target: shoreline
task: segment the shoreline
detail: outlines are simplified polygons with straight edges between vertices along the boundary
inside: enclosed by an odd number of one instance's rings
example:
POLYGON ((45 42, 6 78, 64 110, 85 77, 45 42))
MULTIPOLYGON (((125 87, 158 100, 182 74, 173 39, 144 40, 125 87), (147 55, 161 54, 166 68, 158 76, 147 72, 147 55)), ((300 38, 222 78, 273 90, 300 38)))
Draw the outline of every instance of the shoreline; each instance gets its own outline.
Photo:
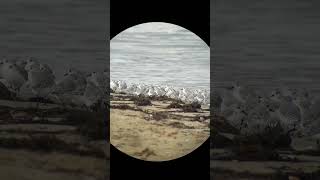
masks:
POLYGON ((170 86, 162 84, 152 84, 136 83, 132 83, 120 80, 110 80, 110 91, 113 93, 122 93, 130 95, 136 95, 153 96, 164 97, 183 101, 184 103, 188 103, 197 102, 204 105, 210 106, 210 88, 201 88, 203 89, 195 88, 190 88, 178 87, 170 86))

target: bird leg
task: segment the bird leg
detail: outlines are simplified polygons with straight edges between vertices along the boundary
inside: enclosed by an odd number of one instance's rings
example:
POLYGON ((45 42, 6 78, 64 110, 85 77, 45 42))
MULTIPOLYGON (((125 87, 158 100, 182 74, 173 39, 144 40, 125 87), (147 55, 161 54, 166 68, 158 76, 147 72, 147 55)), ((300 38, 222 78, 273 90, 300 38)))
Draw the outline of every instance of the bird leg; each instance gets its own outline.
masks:
POLYGON ((287 135, 290 135, 290 133, 296 131, 296 127, 295 126, 287 132, 287 135))
POLYGON ((37 96, 36 109, 36 114, 39 114, 40 119, 43 120, 42 114, 40 109, 40 105, 41 101, 40 103, 41 99, 40 96, 37 96))

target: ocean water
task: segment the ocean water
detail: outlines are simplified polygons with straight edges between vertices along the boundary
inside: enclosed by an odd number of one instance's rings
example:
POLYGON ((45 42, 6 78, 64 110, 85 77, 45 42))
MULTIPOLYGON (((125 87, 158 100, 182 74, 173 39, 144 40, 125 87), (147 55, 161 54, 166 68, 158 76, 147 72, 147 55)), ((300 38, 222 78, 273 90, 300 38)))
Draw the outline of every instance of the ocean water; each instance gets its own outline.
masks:
POLYGON ((227 1, 219 0, 211 4, 211 44, 215 45, 211 52, 212 64, 212 70, 211 75, 213 79, 213 87, 221 87, 227 85, 231 82, 237 80, 245 83, 254 88, 260 88, 267 89, 282 85, 291 87, 306 88, 315 93, 320 93, 320 27, 319 18, 320 20, 319 2, 314 0, 307 1, 295 0, 287 0, 275 1, 277 0, 263 1, 246 0, 240 1, 235 0, 227 1))
POLYGON ((123 80, 132 83, 142 83, 154 85, 166 85, 180 88, 184 87, 194 89, 210 89, 210 49, 206 43, 195 34, 182 27, 170 24, 158 22, 141 24, 128 29, 120 33, 111 40, 110 49, 110 76, 112 80, 123 80))
POLYGON ((0 57, 14 58, 21 57, 19 58, 36 57, 41 63, 46 63, 52 67, 58 79, 68 67, 74 67, 82 70, 93 71, 101 71, 107 67, 109 59, 108 43, 109 35, 109 1, 101 0, 53 0, 1 0, 0 5, 0 57))

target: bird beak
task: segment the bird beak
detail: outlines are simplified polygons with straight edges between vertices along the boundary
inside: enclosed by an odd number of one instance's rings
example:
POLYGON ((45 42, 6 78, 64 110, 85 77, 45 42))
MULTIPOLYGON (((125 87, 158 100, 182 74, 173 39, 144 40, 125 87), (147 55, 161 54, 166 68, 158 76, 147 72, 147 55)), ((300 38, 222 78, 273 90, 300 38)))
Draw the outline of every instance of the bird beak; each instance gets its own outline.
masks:
POLYGON ((230 87, 226 87, 226 89, 231 90, 235 88, 232 86, 228 86, 230 87))

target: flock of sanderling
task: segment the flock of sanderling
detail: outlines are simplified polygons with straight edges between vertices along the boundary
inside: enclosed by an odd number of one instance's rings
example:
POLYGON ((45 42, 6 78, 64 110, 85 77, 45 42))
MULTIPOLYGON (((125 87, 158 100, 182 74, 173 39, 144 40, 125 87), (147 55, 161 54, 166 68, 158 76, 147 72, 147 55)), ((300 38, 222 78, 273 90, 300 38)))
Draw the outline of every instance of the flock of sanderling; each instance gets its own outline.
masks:
MULTIPOLYGON (((48 65, 42 64, 34 58, 30 58, 26 60, 11 60, 4 59, 0 61, 0 82, 5 86, 14 94, 14 98, 25 100, 33 98, 44 98, 58 104, 83 106, 90 107, 98 103, 106 102, 108 98, 110 89, 116 92, 122 92, 135 95, 156 96, 164 96, 186 102, 197 102, 210 106, 210 92, 207 90, 196 90, 184 88, 176 88, 167 86, 126 83, 125 81, 119 81, 111 80, 109 85, 109 75, 107 71, 86 73, 73 68, 69 68, 60 81, 56 79, 54 73, 48 65)), ((230 88, 219 89, 215 89, 211 98, 213 103, 211 106, 216 114, 223 116, 234 126, 240 129, 242 133, 251 133, 260 132, 267 129, 280 126, 286 131, 294 130, 306 135, 315 134, 320 132, 320 98, 313 97, 306 89, 297 89, 279 88, 270 92, 256 91, 238 83, 234 83, 230 88)))
POLYGON ((46 99, 58 104, 83 106, 90 107, 95 104, 108 99, 110 89, 116 92, 123 92, 134 95, 157 96, 166 96, 170 98, 177 99, 187 102, 192 102, 196 101, 202 104, 210 105, 210 92, 206 90, 194 90, 183 88, 179 89, 167 86, 160 86, 140 84, 128 84, 123 81, 117 81, 111 80, 109 85, 109 75, 107 71, 86 73, 74 68, 69 68, 64 75, 62 79, 57 80, 53 70, 48 65, 40 63, 39 61, 33 58, 28 59, 14 60, 4 59, 0 61, 0 82, 9 90, 14 93, 14 98, 24 100, 29 100, 33 98, 41 98, 46 99))
POLYGON ((110 83, 110 87, 113 91, 117 92, 121 92, 129 94, 137 95, 152 96, 163 96, 168 97, 174 99, 180 100, 187 103, 197 102, 204 105, 210 105, 210 91, 203 89, 178 88, 165 85, 149 85, 141 83, 139 84, 129 83, 131 84, 124 82, 126 81, 118 80, 111 80, 110 83))
POLYGON ((213 90, 212 98, 213 104, 211 105, 215 113, 223 117, 232 125, 240 130, 244 134, 260 133, 266 131, 264 130, 280 127, 286 132, 299 132, 293 134, 308 135, 312 135, 320 133, 320 98, 317 98, 305 89, 276 88, 270 92, 266 92, 265 90, 254 90, 246 86, 241 85, 238 81, 229 86, 231 87, 213 90))
POLYGON ((10 60, 4 59, 0 61, 0 82, 7 87, 8 90, 11 91, 15 99, 24 100, 29 100, 32 98, 41 98, 46 99, 58 104, 67 105, 73 105, 91 107, 97 103, 103 102, 107 97, 109 91, 107 86, 109 76, 106 71, 102 72, 98 72, 86 73, 73 68, 68 69, 61 80, 57 80, 53 71, 48 65, 42 64, 37 60, 33 58, 30 58, 25 60, 10 60))

